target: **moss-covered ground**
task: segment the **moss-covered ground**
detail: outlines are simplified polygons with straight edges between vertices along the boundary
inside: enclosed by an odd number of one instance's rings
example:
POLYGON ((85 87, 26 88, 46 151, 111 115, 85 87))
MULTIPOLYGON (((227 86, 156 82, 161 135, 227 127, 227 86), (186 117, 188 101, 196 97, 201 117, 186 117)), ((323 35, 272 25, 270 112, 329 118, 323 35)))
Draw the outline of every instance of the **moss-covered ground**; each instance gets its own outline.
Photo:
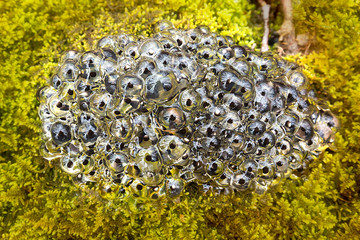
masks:
MULTIPOLYGON (((341 127, 336 136, 335 150, 327 150, 313 163, 306 179, 290 179, 283 181, 266 194, 240 197, 202 195, 198 192, 189 192, 179 201, 157 202, 138 205, 111 197, 108 201, 91 189, 79 190, 59 168, 50 166, 40 155, 40 123, 37 113, 36 91, 41 86, 45 85, 61 53, 69 49, 88 50, 103 35, 123 30, 137 34, 150 34, 152 25, 160 19, 170 19, 177 27, 190 28, 200 24, 209 25, 213 31, 232 36, 243 45, 260 44, 262 31, 260 8, 247 0, 232 1, 228 0, 155 0, 151 1, 79 0, 44 1, 38 0, 0 0, 0 239, 360 239, 360 82, 360 2, 356 0, 343 1, 309 0, 294 1, 294 21, 297 33, 306 33, 311 39, 310 54, 288 57, 303 66, 312 85, 340 119, 341 127)), ((277 28, 281 22, 277 16, 272 27, 277 28)))

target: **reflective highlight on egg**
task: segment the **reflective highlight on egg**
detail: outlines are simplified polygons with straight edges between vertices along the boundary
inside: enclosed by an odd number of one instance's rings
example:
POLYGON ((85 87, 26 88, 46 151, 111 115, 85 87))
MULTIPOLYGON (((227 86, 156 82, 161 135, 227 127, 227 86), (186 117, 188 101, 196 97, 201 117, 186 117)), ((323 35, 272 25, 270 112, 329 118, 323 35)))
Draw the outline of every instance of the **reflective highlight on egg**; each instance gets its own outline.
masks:
POLYGON ((231 38, 218 35, 205 26, 187 30, 176 29, 169 21, 161 21, 155 25, 155 34, 150 38, 139 37, 122 33, 105 37, 100 40, 95 50, 83 53, 72 51, 65 53, 56 72, 48 85, 37 92, 40 103, 39 116, 42 121, 43 155, 46 160, 58 160, 62 169, 73 176, 76 183, 96 182, 107 191, 118 191, 121 196, 127 195, 155 199, 166 197, 172 198, 180 195, 189 183, 196 183, 199 189, 227 193, 245 191, 263 193, 272 185, 291 174, 299 174, 307 168, 309 162, 334 140, 334 135, 339 123, 335 116, 327 109, 319 105, 313 91, 309 90, 307 79, 298 66, 268 53, 258 53, 236 44, 231 38))

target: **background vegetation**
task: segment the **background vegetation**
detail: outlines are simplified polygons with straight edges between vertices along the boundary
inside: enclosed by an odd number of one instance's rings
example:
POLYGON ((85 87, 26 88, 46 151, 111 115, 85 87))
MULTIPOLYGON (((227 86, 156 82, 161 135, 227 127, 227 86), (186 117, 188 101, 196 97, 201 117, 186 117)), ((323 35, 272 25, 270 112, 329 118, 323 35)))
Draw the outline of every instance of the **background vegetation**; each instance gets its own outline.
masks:
MULTIPOLYGON (((209 25, 213 31, 232 36, 243 45, 260 44, 262 31, 260 7, 245 0, 155 0, 151 1, 81 0, 42 1, 38 0, 0 1, 0 216, 0 239, 228 239, 359 239, 360 233, 360 144, 360 16, 360 2, 356 0, 316 0, 294 0, 294 22, 297 32, 306 35, 309 39, 306 43, 309 54, 288 57, 302 65, 312 84, 324 100, 329 101, 331 109, 337 114, 341 122, 341 128, 336 138, 336 151, 326 151, 311 166, 307 179, 296 179, 283 181, 269 192, 260 196, 232 197, 204 195, 195 191, 190 191, 178 201, 137 204, 122 201, 111 196, 104 200, 94 189, 78 189, 64 173, 41 158, 40 149, 40 123, 37 113, 38 103, 35 96, 38 88, 45 85, 61 53, 69 49, 90 50, 93 43, 104 35, 124 30, 137 34, 150 34, 152 25, 160 19, 170 19, 177 27, 190 28, 200 24, 209 25)), ((272 28, 276 30, 281 22, 281 14, 272 16, 272 28)), ((278 9, 279 1, 273 1, 272 6, 278 9)))

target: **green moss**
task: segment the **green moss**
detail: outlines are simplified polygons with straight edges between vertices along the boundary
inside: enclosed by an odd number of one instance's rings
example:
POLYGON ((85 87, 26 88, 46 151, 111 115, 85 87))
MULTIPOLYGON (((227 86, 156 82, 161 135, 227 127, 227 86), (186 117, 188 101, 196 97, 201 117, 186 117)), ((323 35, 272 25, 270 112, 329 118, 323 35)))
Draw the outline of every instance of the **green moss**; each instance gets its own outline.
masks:
POLYGON ((230 1, 171 0, 119 2, 114 0, 104 1, 18 1, 0 1, 0 112, 0 233, 2 239, 138 239, 236 239, 356 239, 360 230, 360 202, 358 194, 360 189, 360 93, 360 52, 359 48, 360 8, 358 1, 318 1, 304 0, 294 8, 296 30, 314 37, 311 54, 290 57, 304 66, 312 84, 323 98, 328 100, 332 110, 337 113, 342 125, 336 140, 336 151, 327 151, 313 163, 307 180, 299 179, 283 181, 266 194, 261 196, 232 197, 203 195, 195 191, 182 197, 182 202, 175 201, 148 203, 124 202, 113 196, 108 196, 108 201, 101 198, 95 189, 78 189, 62 171, 51 166, 40 157, 40 122, 37 116, 36 90, 45 83, 62 51, 71 49, 89 50, 94 42, 106 34, 124 30, 137 34, 149 34, 154 23, 160 19, 171 19, 177 27, 188 28, 201 24, 209 25, 211 29, 220 33, 233 36, 243 45, 260 44, 262 29, 251 21, 253 15, 261 14, 258 8, 244 0, 230 1))

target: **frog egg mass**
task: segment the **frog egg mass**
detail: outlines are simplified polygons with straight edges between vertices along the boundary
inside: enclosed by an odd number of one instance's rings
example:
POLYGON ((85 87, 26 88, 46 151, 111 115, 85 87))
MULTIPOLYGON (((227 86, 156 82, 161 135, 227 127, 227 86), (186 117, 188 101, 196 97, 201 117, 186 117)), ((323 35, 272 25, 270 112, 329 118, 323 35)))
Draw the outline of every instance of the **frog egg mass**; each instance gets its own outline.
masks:
POLYGON ((236 44, 231 37, 225 37, 212 32, 205 25, 189 30, 176 29, 168 20, 156 23, 154 35, 150 38, 125 34, 111 35, 101 39, 94 50, 86 52, 69 51, 64 54, 55 73, 47 86, 38 91, 40 117, 42 121, 43 155, 45 159, 58 162, 62 169, 80 183, 94 182, 107 191, 115 191, 122 195, 156 199, 163 197, 173 198, 181 194, 189 183, 195 183, 201 192, 210 189, 218 193, 247 192, 264 193, 270 186, 292 174, 300 175, 308 166, 309 162, 332 142, 339 123, 330 110, 317 103, 314 91, 309 90, 307 79, 296 64, 284 60, 269 53, 259 53, 236 44))

